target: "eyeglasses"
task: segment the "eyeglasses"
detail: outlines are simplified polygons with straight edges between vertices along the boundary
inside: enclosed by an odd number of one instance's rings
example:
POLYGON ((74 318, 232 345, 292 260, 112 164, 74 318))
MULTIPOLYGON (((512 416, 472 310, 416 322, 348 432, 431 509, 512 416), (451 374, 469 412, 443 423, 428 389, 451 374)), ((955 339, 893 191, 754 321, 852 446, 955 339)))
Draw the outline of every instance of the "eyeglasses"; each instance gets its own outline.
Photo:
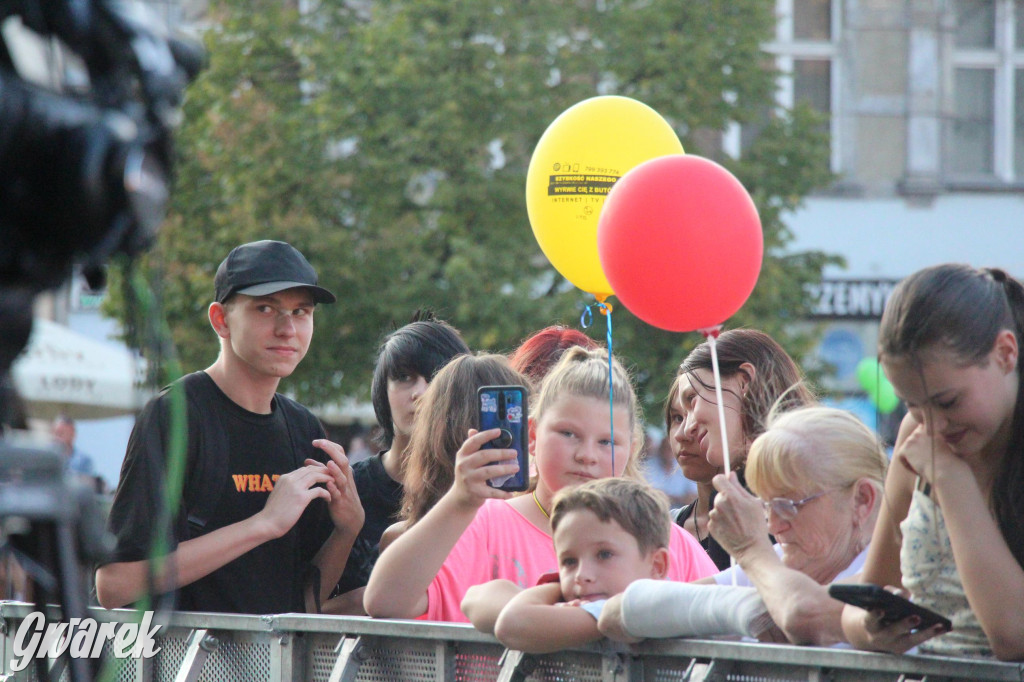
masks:
POLYGON ((786 498, 774 498, 769 501, 761 501, 764 508, 765 518, 768 520, 772 511, 781 519, 787 521, 791 521, 796 518, 801 508, 808 503, 832 491, 826 490, 800 500, 794 500, 786 498))

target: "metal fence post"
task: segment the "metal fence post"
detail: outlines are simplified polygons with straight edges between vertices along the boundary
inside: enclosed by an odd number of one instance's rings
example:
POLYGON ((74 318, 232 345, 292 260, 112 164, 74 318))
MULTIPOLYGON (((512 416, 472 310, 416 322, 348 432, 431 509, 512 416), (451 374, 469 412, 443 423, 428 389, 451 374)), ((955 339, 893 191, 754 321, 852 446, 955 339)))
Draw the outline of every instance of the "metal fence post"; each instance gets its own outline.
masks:
POLYGON ((537 659, 533 656, 517 650, 506 649, 499 660, 500 671, 496 682, 522 682, 534 671, 537 666, 537 659))
POLYGON ((354 637, 342 636, 335 650, 339 653, 327 682, 354 682, 358 673, 359 668, 364 658, 362 637, 354 637))
POLYGON ((448 682, 454 678, 455 670, 455 644, 444 640, 440 640, 435 644, 436 678, 437 682, 448 682))
POLYGON ((296 668, 297 657, 295 650, 295 637, 290 633, 272 633, 270 644, 270 682, 290 682, 291 680, 302 679, 303 675, 296 668))
POLYGON ((219 640, 209 634, 208 629, 196 629, 191 633, 186 654, 174 682, 195 682, 201 673, 209 654, 219 646, 219 640))

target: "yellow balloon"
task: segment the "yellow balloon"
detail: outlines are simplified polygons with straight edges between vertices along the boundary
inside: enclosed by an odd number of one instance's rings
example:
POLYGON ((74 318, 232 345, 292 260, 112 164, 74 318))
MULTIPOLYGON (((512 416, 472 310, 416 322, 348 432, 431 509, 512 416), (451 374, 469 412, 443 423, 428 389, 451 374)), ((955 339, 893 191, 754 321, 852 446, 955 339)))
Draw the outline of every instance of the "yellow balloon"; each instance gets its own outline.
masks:
POLYGON ((608 192, 617 180, 633 167, 655 157, 683 153, 682 145, 669 124, 653 109, 637 100, 620 96, 599 96, 582 101, 566 110, 551 123, 538 142, 529 165, 526 184, 526 198, 528 215, 536 239, 552 265, 575 286, 594 295, 600 300, 614 293, 601 267, 597 245, 598 218, 608 192))

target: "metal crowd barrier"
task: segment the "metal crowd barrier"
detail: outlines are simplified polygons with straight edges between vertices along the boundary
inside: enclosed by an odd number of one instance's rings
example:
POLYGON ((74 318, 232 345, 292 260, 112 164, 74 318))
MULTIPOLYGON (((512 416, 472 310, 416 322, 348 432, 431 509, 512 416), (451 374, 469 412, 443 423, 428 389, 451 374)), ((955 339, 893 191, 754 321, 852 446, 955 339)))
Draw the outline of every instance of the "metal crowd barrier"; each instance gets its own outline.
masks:
MULTIPOLYGON (((848 650, 689 639, 650 640, 634 646, 605 643, 544 655, 528 655, 504 649, 496 640, 465 625, 361 618, 290 614, 255 616, 175 612, 156 619, 162 626, 155 639, 161 650, 151 659, 115 659, 105 647, 106 679, 121 682, 273 682, 286 681, 341 682, 476 682, 480 681, 621 682, 796 682, 887 680, 891 682, 973 680, 1024 680, 1024 664, 926 656, 897 656, 848 650)), ((11 672, 14 638, 20 625, 33 611, 33 605, 17 602, 0 602, 3 666, 0 680, 32 681, 40 678, 33 664, 19 673, 11 672)), ((90 615, 100 622, 134 623, 140 617, 134 611, 93 609, 90 615)), ((47 661, 50 680, 70 680, 64 660, 47 661)))

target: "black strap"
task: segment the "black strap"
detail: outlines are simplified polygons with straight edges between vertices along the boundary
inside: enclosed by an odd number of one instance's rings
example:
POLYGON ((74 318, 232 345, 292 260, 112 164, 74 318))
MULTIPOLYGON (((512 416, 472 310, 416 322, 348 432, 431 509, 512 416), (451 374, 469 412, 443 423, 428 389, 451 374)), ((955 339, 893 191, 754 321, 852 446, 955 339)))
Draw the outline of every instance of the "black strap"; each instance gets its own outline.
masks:
POLYGON ((203 533, 219 502, 223 489, 223 482, 228 475, 229 461, 227 436, 211 411, 202 407, 199 398, 201 386, 207 379, 201 371, 184 376, 179 381, 185 390, 189 449, 186 473, 187 479, 184 487, 183 496, 190 537, 195 537, 203 533))
POLYGON ((685 522, 690 518, 696 506, 696 502, 692 502, 679 508, 670 510, 671 517, 675 523, 681 527, 684 527, 685 522))
POLYGON ((923 493, 926 497, 931 497, 931 486, 922 476, 917 476, 915 483, 915 488, 923 493))
POLYGON ((292 467, 296 469, 302 466, 306 457, 304 453, 310 453, 311 443, 302 439, 305 432, 299 425, 307 419, 308 411, 298 403, 278 393, 275 397, 284 419, 292 446, 294 460, 292 467))

